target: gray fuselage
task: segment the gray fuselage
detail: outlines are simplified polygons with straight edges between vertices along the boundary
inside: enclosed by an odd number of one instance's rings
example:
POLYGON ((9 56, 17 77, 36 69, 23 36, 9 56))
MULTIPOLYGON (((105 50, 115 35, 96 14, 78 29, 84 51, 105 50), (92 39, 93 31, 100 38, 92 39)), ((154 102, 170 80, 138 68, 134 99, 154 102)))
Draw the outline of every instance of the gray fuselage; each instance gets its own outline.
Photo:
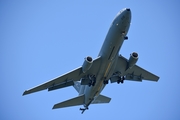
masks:
POLYGON ((80 89, 81 89, 82 92, 81 93, 85 94, 85 105, 83 106, 89 106, 90 103, 98 97, 101 91, 102 91, 106 84, 104 84, 104 81, 107 81, 112 75, 117 62, 118 54, 119 56, 119 51, 124 41, 124 37, 125 37, 129 29, 130 24, 131 20, 131 13, 130 9, 124 9, 119 12, 113 21, 110 27, 108 32, 101 49, 99 54, 98 57, 100 57, 101 61, 101 64, 99 68, 97 68, 99 71, 96 76, 96 82, 95 86, 88 87, 90 86, 86 85, 82 85, 80 89))

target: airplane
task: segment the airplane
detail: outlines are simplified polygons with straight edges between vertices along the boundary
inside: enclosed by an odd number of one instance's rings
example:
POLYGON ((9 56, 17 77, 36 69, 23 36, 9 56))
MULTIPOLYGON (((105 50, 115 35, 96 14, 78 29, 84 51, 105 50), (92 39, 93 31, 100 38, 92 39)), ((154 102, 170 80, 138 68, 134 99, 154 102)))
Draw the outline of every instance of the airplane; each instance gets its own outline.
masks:
POLYGON ((77 97, 58 103, 53 106, 53 109, 68 107, 72 106, 83 105, 84 107, 79 109, 83 112, 88 109, 90 104, 110 103, 111 98, 100 94, 101 92, 109 82, 114 83, 124 83, 124 80, 129 80, 142 82, 142 80, 157 81, 159 80, 159 77, 136 65, 138 58, 138 53, 133 51, 128 59, 119 54, 120 49, 124 41, 128 39, 127 34, 130 26, 131 20, 131 12, 130 8, 125 8, 120 10, 113 21, 105 38, 104 42, 100 51, 97 58, 93 60, 90 56, 85 57, 82 66, 79 67, 54 79, 51 80, 35 87, 25 91, 23 94, 24 95, 47 89, 51 91, 66 87, 73 86, 79 94, 77 97))

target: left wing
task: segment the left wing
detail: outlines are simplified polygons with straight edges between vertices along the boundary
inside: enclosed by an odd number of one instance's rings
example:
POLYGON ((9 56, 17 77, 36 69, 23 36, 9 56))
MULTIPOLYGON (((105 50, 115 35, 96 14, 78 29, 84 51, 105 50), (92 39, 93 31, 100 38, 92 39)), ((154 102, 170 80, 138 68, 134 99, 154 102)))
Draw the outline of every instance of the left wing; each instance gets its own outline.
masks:
POLYGON ((48 89, 49 91, 61 88, 70 86, 74 85, 74 81, 78 81, 83 77, 90 74, 96 74, 98 69, 97 68, 100 64, 100 57, 99 57, 93 61, 93 64, 89 71, 86 71, 88 72, 84 74, 82 71, 82 67, 80 67, 65 74, 61 76, 49 81, 35 87, 28 90, 24 90, 26 91, 22 94, 24 95, 32 93, 43 90, 48 89))
POLYGON ((27 90, 24 90, 26 91, 22 94, 24 95, 39 91, 44 90, 48 88, 53 88, 51 87, 56 86, 61 83, 70 82, 70 80, 76 81, 80 80, 81 76, 82 67, 80 67, 72 71, 61 76, 47 82, 37 86, 31 89, 27 90))
POLYGON ((134 65, 131 69, 127 69, 128 64, 128 60, 122 56, 119 56, 118 59, 117 65, 115 71, 113 72, 115 72, 114 76, 111 77, 111 82, 117 82, 118 78, 119 80, 118 76, 125 76, 125 80, 140 81, 144 80, 157 81, 159 80, 159 77, 146 70, 142 68, 137 65, 134 65))

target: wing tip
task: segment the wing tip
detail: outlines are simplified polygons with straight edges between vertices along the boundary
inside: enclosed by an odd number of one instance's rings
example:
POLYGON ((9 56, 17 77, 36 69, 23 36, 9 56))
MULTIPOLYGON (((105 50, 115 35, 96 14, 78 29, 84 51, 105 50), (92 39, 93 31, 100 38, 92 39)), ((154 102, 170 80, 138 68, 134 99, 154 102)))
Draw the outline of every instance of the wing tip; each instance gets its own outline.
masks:
POLYGON ((156 81, 157 83, 160 78, 158 75, 156 81))
POLYGON ((23 96, 29 94, 27 90, 26 89, 22 95, 23 96))
POLYGON ((53 109, 57 109, 58 108, 56 103, 52 108, 53 109))
POLYGON ((24 91, 22 95, 22 96, 26 95, 26 91, 24 91))

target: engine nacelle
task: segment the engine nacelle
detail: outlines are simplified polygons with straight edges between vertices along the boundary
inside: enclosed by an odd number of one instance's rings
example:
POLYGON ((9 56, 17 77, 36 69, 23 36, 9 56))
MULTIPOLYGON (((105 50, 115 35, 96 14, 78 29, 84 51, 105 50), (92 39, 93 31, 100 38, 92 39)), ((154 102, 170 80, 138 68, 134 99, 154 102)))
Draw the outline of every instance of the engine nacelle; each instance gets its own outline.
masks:
POLYGON ((83 73, 84 73, 90 69, 93 63, 93 61, 92 57, 88 56, 87 58, 86 56, 84 63, 83 62, 82 69, 83 73))
POLYGON ((136 63, 138 59, 138 53, 134 52, 131 54, 130 53, 130 57, 128 63, 128 69, 131 69, 136 63))

